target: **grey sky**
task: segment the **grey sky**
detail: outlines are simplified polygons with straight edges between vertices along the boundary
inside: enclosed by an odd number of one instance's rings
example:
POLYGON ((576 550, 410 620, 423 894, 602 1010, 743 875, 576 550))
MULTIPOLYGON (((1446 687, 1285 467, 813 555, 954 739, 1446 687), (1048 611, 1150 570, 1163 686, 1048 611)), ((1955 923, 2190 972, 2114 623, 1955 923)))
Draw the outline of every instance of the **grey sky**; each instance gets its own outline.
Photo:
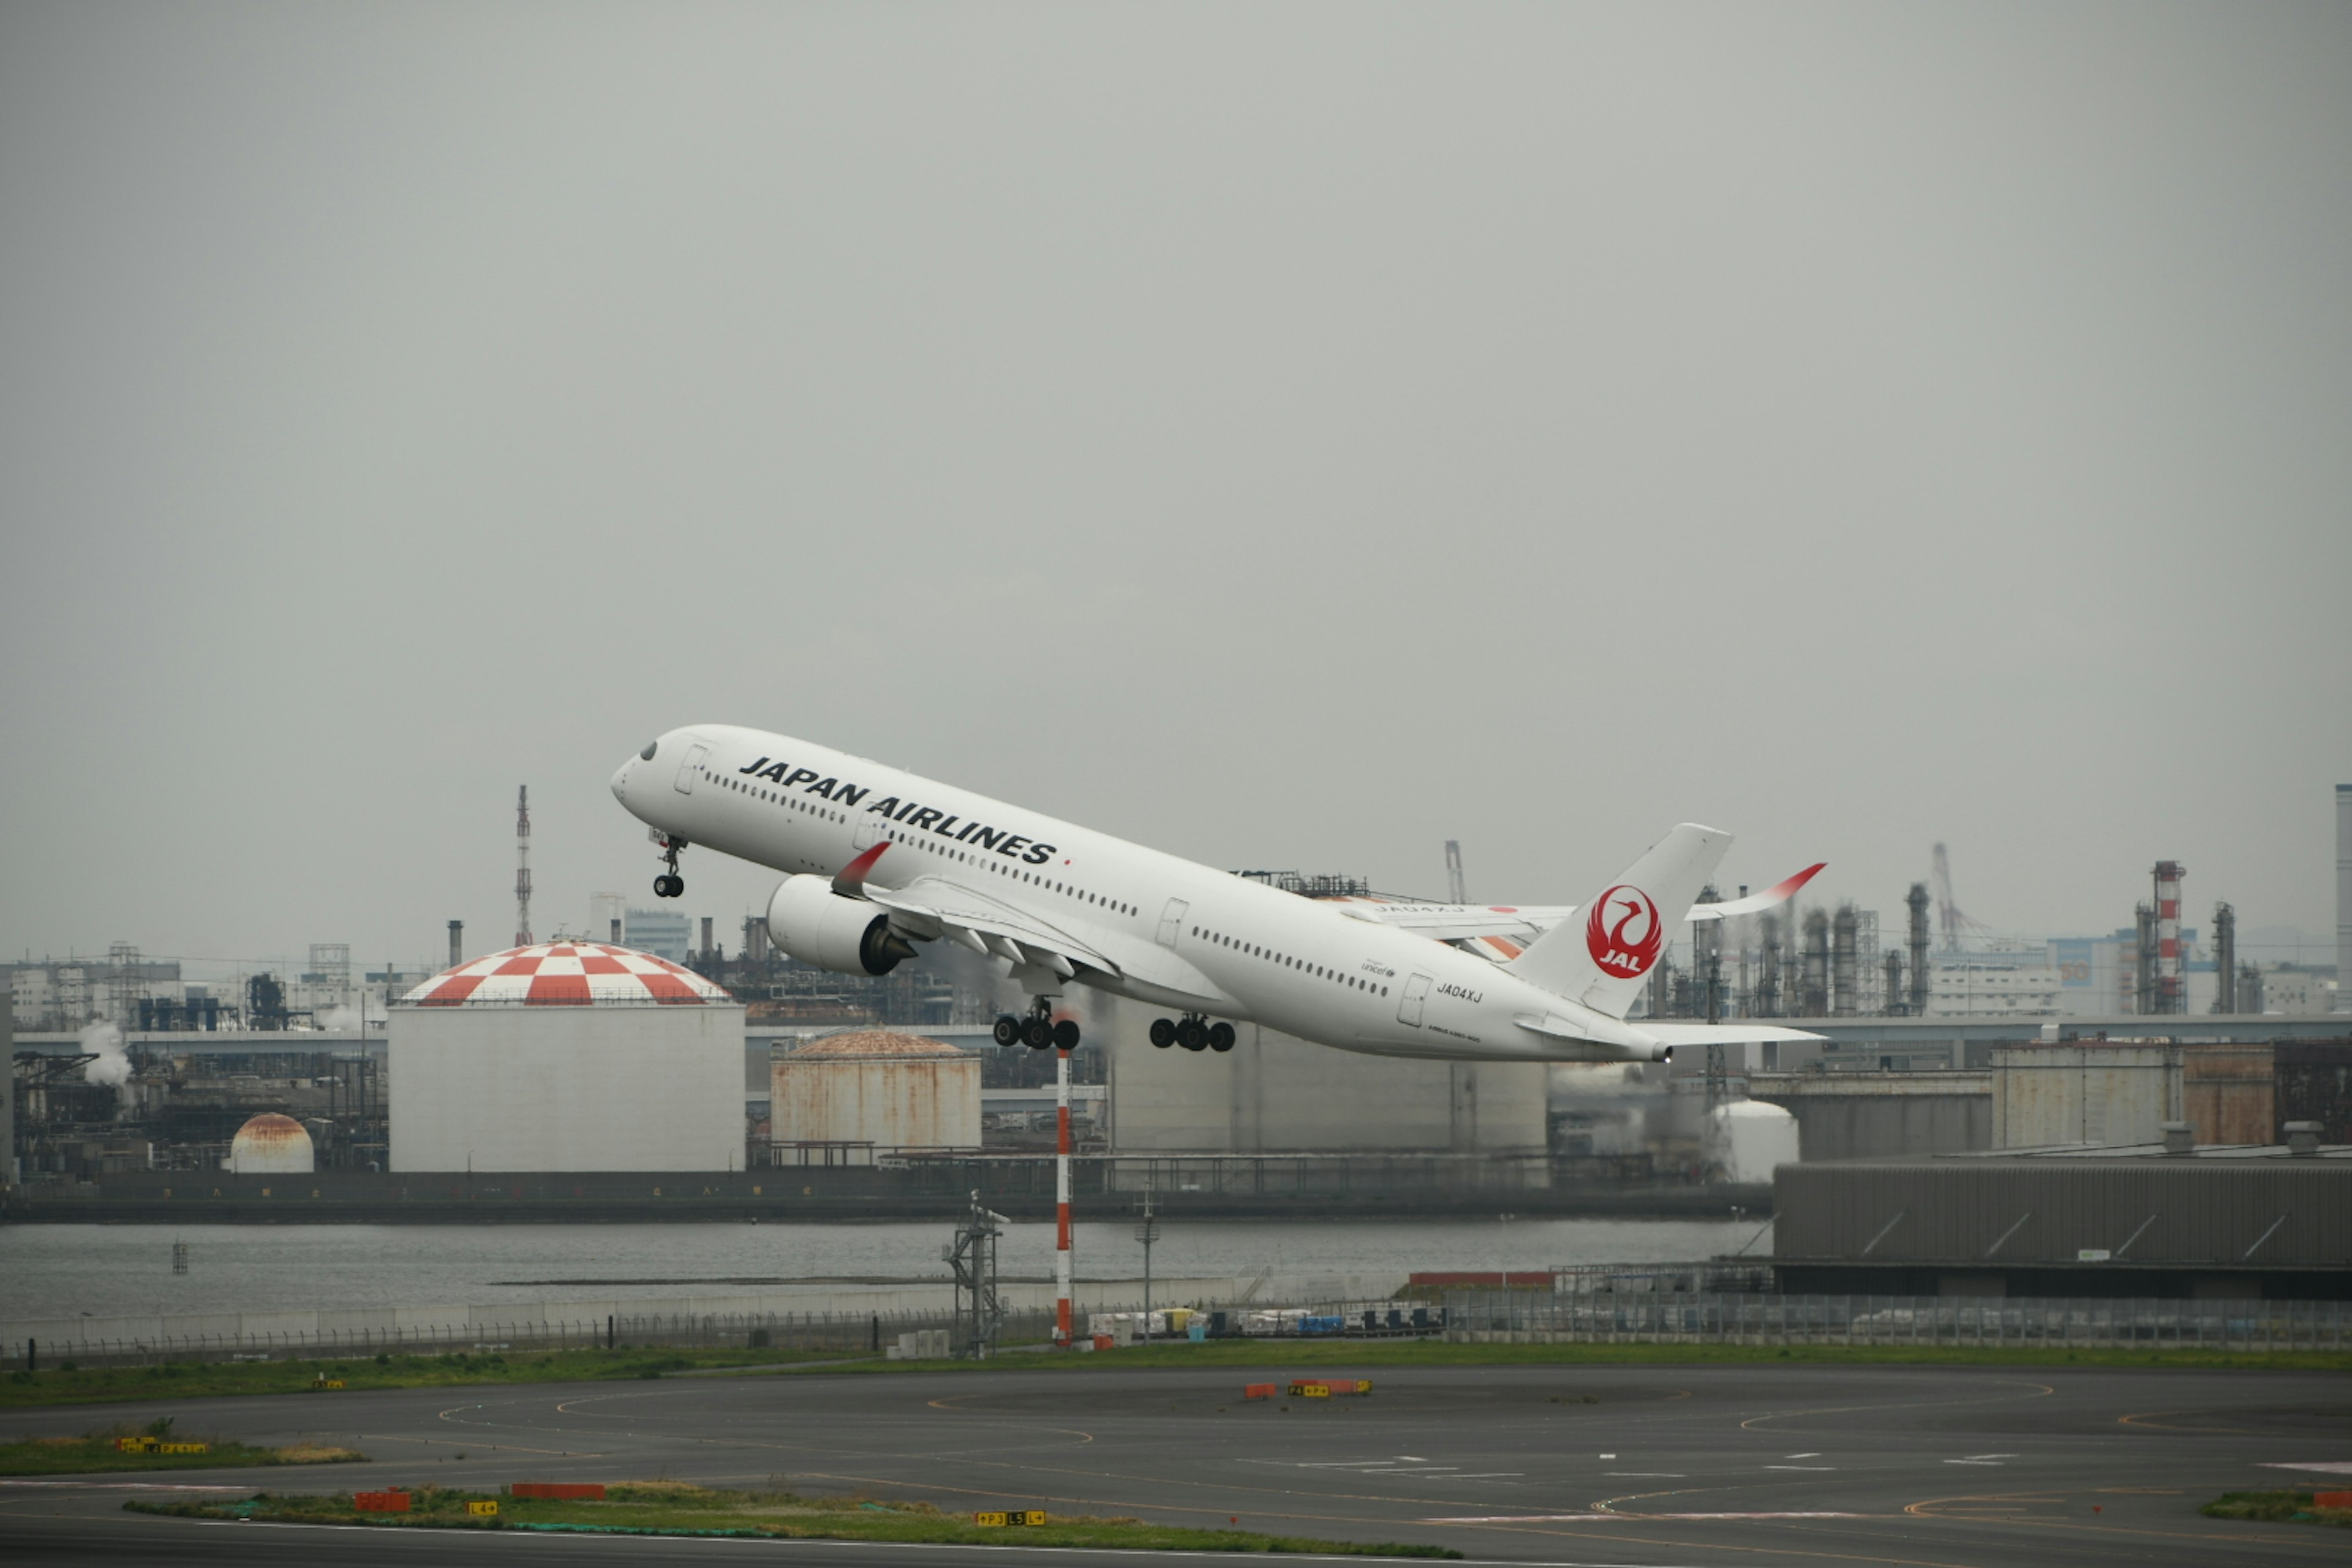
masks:
MULTIPOLYGON (((1479 899, 1579 899, 1684 817, 1737 832, 1727 879, 1759 883, 1826 858, 1822 891, 1891 911, 1944 838, 1970 913, 2011 931, 2104 931, 2126 922, 2159 855, 2185 860, 2191 921, 2228 897, 2248 924, 2331 928, 2331 785, 2352 775, 2352 7, 2327 5, 22 5, 0 10, 0 496, 9 745, 0 758, 0 952, 104 946, 238 958, 347 940, 368 960, 432 953, 452 917, 484 948, 511 931, 511 799, 531 784, 541 932, 613 889, 647 904, 652 855, 604 779, 650 733, 698 718, 763 725, 861 752, 1213 863, 1355 871, 1402 890, 1442 889, 1441 841, 1460 837, 1479 899)), ((774 877, 695 855, 683 909, 730 929, 774 877)))

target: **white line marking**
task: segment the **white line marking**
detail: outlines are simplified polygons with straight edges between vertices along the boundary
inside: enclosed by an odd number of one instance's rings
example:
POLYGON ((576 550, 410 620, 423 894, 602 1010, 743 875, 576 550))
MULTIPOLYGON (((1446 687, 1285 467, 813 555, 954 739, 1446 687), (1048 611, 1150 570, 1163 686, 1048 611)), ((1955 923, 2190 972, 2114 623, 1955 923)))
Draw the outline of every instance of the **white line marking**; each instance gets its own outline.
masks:
POLYGON ((1834 1471, 1835 1467, 1827 1467, 1787 1464, 1778 1464, 1762 1467, 1769 1470, 1822 1472, 1834 1471))
POLYGON ((1785 1458, 1794 1459, 1822 1457, 1819 1452, 1808 1452, 1785 1455, 1785 1458))
POLYGON ((2328 1462, 2294 1463, 2264 1462, 2260 1467, 2332 1473, 2352 1474, 2352 1461, 2332 1461, 2328 1462))

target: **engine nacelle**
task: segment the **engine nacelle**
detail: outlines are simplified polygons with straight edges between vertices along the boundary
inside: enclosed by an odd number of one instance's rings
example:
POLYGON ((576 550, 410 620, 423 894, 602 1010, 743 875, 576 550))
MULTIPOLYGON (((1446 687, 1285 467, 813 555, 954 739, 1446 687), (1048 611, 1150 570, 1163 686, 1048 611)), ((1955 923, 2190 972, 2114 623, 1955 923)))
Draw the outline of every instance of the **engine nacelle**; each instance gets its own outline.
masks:
POLYGON ((767 930, 777 948, 794 960, 835 972, 877 976, 890 972, 901 960, 915 955, 912 946, 890 930, 887 915, 873 903, 835 894, 829 878, 799 874, 784 880, 772 897, 766 918, 767 930))

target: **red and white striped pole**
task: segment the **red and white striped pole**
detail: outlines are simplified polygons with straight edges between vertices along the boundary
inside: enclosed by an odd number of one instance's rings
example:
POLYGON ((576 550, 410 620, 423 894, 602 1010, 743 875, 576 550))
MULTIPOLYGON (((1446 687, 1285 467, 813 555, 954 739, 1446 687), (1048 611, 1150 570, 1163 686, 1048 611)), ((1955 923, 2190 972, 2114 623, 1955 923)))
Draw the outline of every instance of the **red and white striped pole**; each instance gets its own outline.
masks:
POLYGON ((1072 1343, 1072 1312, 1071 1135, 1069 1097, 1069 1050, 1056 1048, 1056 1110, 1057 1151, 1055 1173, 1057 1236, 1055 1273, 1056 1288, 1055 1345, 1066 1351, 1072 1343))

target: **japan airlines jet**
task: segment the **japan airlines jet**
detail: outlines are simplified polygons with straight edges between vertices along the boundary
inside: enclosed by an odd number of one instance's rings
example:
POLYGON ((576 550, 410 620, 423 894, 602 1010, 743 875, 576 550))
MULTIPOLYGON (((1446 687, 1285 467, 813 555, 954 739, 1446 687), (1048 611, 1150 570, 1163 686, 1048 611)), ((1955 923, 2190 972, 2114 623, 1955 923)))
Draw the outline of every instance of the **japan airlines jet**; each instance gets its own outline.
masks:
POLYGON ((1818 865, 1752 900, 1693 907, 1731 837, 1699 825, 1679 825, 1584 908, 1488 908, 1309 899, 803 741, 730 725, 695 725, 666 733, 620 766, 610 785, 626 809, 650 826, 668 868, 655 882, 662 897, 682 893, 678 854, 695 844, 787 873, 769 902, 765 926, 779 950, 800 962, 845 973, 880 975, 940 941, 1001 958, 1034 1001, 1029 1016, 998 1020, 998 1043, 1067 1048, 1078 1043, 1075 1023, 1052 1020, 1051 998, 1079 984, 1173 1012, 1150 1026, 1154 1045, 1230 1050, 1235 1021, 1256 1022, 1333 1047, 1378 1055, 1482 1060, 1660 1061, 1677 1045, 1820 1038, 1796 1030, 1748 1024, 1679 1024, 1624 1018, 1675 927, 1778 905, 1820 868, 1818 865))

